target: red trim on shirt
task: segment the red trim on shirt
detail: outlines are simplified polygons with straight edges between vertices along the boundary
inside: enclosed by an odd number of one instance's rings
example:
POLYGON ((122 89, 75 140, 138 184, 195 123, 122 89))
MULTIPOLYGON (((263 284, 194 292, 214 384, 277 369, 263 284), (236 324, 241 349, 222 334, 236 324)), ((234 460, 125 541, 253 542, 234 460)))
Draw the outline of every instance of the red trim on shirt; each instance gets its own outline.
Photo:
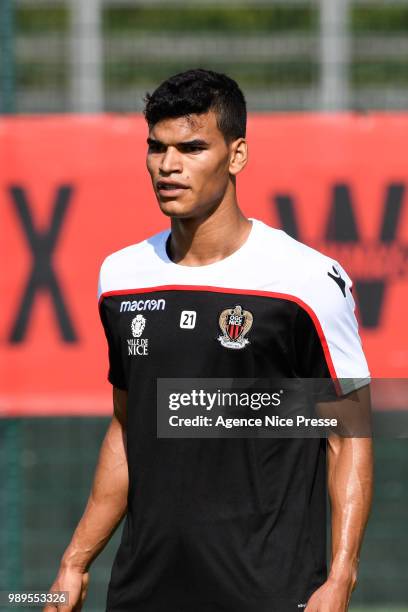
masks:
POLYGON ((243 295, 253 295, 278 298, 294 302, 302 308, 308 313, 312 320, 320 340, 330 374, 334 382, 337 394, 342 395, 340 384, 335 369, 326 338, 319 320, 316 314, 309 305, 304 302, 299 298, 293 295, 276 292, 246 289, 239 289, 211 286, 189 285, 163 285, 153 287, 132 289, 128 289, 108 291, 101 294, 98 304, 99 306, 104 298, 115 295, 128 295, 134 293, 149 293, 157 291, 176 291, 180 290, 189 291, 204 291, 220 293, 243 295))

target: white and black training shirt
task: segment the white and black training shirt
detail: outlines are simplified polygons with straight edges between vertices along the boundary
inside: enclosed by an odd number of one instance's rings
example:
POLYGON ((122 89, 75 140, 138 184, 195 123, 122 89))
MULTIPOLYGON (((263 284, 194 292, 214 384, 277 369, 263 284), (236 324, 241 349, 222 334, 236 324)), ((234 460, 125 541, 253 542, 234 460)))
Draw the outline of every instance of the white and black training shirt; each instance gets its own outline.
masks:
POLYGON ((350 278, 337 262, 253 218, 251 233, 242 247, 221 261, 196 267, 172 263, 167 252, 169 229, 108 256, 101 267, 99 282, 99 308, 109 348, 109 382, 128 393, 127 442, 129 477, 128 509, 108 588, 106 612, 295 612, 326 579, 326 439, 187 438, 177 439, 157 438, 156 387, 157 378, 332 378, 340 396, 369 383, 369 373, 358 333, 350 278))

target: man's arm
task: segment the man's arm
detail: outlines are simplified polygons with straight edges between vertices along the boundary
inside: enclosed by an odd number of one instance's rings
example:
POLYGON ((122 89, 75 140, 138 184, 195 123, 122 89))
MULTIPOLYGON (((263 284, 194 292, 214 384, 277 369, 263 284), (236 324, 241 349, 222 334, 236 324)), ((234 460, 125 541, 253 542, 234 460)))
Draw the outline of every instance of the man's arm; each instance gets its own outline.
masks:
MULTIPOLYGON (((344 437, 333 433, 328 436, 328 483, 331 511, 332 558, 328 579, 309 599, 305 612, 343 612, 347 610, 351 594, 356 584, 360 549, 372 501, 373 475, 373 462, 372 439, 368 437, 344 437)), ((319 413, 327 417, 337 416, 342 423, 342 428, 353 432, 355 436, 367 431, 370 418, 370 398, 369 385, 351 393, 343 399, 337 402, 319 405, 319 413)))
MULTIPOLYGON (((101 447, 98 462, 90 495, 84 513, 76 528, 71 541, 63 555, 57 577, 49 591, 69 591, 69 606, 63 610, 80 610, 86 595, 89 578, 88 570, 91 563, 103 549, 126 512, 127 506, 128 484, 128 470, 126 446, 126 416, 127 392, 113 387, 113 394, 114 413, 101 447)), ((44 612, 52 612, 57 609, 56 606, 49 605, 44 608, 44 612)))

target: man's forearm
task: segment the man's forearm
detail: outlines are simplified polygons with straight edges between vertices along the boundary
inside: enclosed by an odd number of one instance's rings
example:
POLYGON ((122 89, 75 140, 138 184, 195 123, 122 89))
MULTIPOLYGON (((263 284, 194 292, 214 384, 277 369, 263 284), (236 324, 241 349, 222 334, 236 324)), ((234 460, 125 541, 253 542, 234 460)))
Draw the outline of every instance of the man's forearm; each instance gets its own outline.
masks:
POLYGON ((102 444, 91 493, 88 500, 84 513, 63 556, 61 563, 61 567, 74 567, 82 571, 86 571, 93 560, 103 548, 110 538, 113 532, 126 512, 128 488, 128 472, 125 429, 117 419, 113 417, 102 444))
POLYGON ((373 476, 372 440, 368 437, 350 437, 354 435, 369 436, 371 419, 370 391, 369 386, 365 386, 336 401, 319 403, 317 407, 320 416, 337 418, 339 424, 338 433, 331 433, 328 438, 328 483, 331 508, 332 560, 328 580, 312 594, 308 601, 305 612, 346 612, 356 582, 360 549, 371 505, 373 476))
POLYGON ((372 442, 370 438, 346 438, 333 435, 329 437, 328 474, 329 493, 331 506, 332 560, 329 577, 334 580, 348 582, 353 589, 356 581, 360 549, 371 505, 372 493, 372 442))

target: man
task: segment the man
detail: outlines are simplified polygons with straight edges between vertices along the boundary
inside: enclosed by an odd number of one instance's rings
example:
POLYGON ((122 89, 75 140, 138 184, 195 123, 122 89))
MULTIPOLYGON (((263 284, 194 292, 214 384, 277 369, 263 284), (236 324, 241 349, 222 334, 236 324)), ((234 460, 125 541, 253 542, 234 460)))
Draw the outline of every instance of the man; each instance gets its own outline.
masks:
POLYGON ((356 581, 358 557, 371 499, 372 458, 370 440, 330 434, 327 445, 328 481, 331 504, 332 554, 329 576, 326 572, 326 439, 256 439, 252 438, 168 439, 157 436, 156 383, 159 378, 332 378, 342 399, 320 405, 321 412, 367 409, 369 374, 357 330, 350 280, 338 263, 259 221, 247 219, 238 206, 235 179, 247 163, 246 104, 238 85, 227 76, 200 69, 179 74, 166 81, 146 101, 145 116, 149 127, 147 165, 160 208, 171 220, 171 229, 111 255, 102 264, 99 285, 100 312, 109 346, 109 379, 113 386, 114 415, 102 446, 92 490, 85 512, 65 553, 52 589, 70 591, 70 609, 80 610, 88 587, 89 567, 122 518, 126 516, 121 543, 112 568, 106 611, 113 612, 284 612, 301 608, 311 612, 345 612, 356 581))

